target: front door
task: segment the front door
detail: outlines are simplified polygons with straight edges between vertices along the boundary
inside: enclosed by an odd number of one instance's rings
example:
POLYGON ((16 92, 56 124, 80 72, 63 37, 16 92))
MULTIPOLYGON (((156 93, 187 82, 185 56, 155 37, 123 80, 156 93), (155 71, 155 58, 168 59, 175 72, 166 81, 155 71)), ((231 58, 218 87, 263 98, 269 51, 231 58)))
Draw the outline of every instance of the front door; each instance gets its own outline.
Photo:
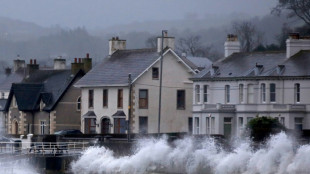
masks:
POLYGON ((231 138, 232 130, 232 118, 228 117, 225 117, 224 120, 224 134, 225 138, 231 138))
POLYGON ((103 118, 101 122, 101 132, 102 134, 106 134, 110 133, 109 129, 110 131, 110 119, 106 118, 103 118))

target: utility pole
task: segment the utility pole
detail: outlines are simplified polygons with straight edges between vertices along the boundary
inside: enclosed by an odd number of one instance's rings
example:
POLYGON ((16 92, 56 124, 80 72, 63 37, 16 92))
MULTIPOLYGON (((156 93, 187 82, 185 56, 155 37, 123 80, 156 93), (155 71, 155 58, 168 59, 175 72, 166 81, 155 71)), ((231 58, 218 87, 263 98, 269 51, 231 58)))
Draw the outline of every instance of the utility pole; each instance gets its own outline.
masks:
POLYGON ((132 104, 131 99, 132 87, 132 83, 131 74, 128 74, 128 80, 129 94, 128 111, 128 115, 127 130, 128 128, 127 137, 129 143, 130 141, 131 136, 130 138, 131 131, 130 128, 131 123, 130 125, 131 121, 131 110, 132 104))
POLYGON ((164 40, 164 35, 168 34, 167 33, 167 30, 162 30, 161 43, 161 51, 160 66, 160 78, 159 93, 159 100, 158 115, 158 136, 160 136, 160 129, 161 113, 161 101, 162 85, 162 80, 163 64, 163 52, 164 46, 163 48, 164 40))

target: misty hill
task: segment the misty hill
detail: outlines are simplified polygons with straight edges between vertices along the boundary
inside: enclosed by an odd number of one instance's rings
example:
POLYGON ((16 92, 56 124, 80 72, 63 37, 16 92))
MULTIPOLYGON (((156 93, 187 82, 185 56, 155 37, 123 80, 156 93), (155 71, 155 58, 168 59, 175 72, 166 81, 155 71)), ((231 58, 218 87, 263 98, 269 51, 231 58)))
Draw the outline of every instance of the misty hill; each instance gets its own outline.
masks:
POLYGON ((23 41, 36 39, 42 36, 45 36, 54 33, 58 32, 60 29, 60 27, 46 28, 40 26, 30 22, 20 21, 22 20, 16 20, 4 17, 0 17, 0 37, 2 40, 17 41, 23 41))

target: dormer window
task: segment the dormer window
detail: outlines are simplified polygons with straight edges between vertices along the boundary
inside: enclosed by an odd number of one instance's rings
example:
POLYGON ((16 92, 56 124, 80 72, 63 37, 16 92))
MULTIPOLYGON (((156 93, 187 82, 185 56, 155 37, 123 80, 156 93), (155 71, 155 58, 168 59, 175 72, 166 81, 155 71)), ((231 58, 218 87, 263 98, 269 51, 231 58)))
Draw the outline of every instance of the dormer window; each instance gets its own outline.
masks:
POLYGON ((152 70, 152 79, 154 80, 158 80, 159 78, 159 68, 155 67, 153 67, 152 70))

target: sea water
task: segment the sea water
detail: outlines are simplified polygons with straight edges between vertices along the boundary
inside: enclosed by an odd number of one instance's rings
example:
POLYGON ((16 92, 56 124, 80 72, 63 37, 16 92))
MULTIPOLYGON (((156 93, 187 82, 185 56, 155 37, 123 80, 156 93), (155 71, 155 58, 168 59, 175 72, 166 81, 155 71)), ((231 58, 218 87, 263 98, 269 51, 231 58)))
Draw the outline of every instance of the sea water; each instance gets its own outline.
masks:
POLYGON ((229 149, 225 149, 212 138, 208 138, 198 141, 190 137, 175 141, 172 145, 165 136, 159 139, 142 139, 137 142, 137 146, 132 155, 119 157, 114 155, 112 151, 103 147, 92 147, 86 150, 78 160, 72 163, 71 167, 73 173, 77 174, 81 173, 90 174, 114 173, 123 174, 138 174, 158 172, 163 173, 214 174, 305 174, 310 173, 310 145, 300 145, 296 144, 294 139, 289 137, 284 133, 279 133, 268 140, 264 146, 253 148, 251 140, 239 140, 234 142, 229 149))

